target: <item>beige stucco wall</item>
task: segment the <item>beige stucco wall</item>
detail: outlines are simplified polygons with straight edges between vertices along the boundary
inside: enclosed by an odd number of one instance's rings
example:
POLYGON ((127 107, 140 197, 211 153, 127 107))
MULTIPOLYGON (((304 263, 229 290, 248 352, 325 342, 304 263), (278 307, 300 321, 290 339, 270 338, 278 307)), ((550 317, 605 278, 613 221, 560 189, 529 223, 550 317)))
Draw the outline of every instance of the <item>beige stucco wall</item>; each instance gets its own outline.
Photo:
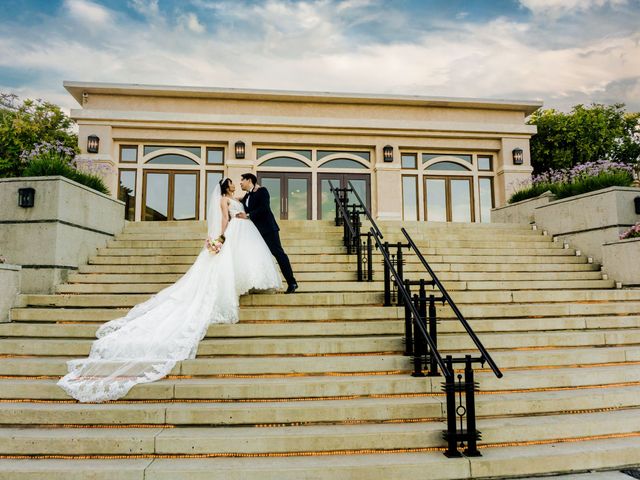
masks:
POLYGON ((23 293, 52 293, 56 284, 63 282, 68 272, 76 269, 95 253, 96 249, 103 246, 124 228, 124 208, 121 202, 63 177, 23 177, 17 178, 0 179, 0 253, 12 264, 21 265, 21 289, 23 293), (22 208, 17 205, 18 189, 27 187, 35 188, 34 207, 22 208))

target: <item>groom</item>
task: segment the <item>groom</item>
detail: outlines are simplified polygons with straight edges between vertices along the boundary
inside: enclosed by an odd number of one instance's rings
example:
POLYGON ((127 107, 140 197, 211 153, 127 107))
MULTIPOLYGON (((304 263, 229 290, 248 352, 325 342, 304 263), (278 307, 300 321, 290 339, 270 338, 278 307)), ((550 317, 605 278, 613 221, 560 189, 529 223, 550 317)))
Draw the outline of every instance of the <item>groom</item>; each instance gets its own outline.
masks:
POLYGON ((272 254, 276 259, 288 285, 288 287, 285 293, 290 294, 295 292, 298 286, 293 274, 289 259, 282 246, 279 235, 279 227, 270 208, 270 197, 267 189, 257 185, 257 177, 250 173, 241 174, 240 187, 247 193, 242 200, 246 213, 238 213, 235 217, 250 219, 259 231, 272 254))

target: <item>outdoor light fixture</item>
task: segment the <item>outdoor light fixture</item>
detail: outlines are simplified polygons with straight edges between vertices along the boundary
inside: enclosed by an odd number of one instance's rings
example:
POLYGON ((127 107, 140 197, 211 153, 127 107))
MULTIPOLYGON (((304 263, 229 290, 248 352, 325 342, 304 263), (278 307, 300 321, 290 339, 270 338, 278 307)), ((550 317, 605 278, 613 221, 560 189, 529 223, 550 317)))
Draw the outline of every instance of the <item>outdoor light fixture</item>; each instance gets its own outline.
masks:
POLYGON ((384 162, 393 162, 393 147, 389 145, 388 145, 383 148, 383 158, 384 162))
POLYGON ((640 215, 640 196, 638 196, 634 198, 635 213, 639 215, 640 215))
POLYGON ((18 206, 25 208, 30 208, 34 206, 35 194, 35 189, 30 187, 25 188, 20 188, 18 191, 18 206))
POLYGON ((245 157, 245 143, 241 141, 237 141, 235 144, 235 158, 238 159, 244 159, 245 157))
POLYGON ((98 153, 99 149, 99 137, 95 135, 89 135, 87 139, 87 152, 90 153, 98 153))
POLYGON ((512 150, 513 160, 513 164, 516 165, 522 165, 523 163, 524 153, 522 149, 520 148, 516 148, 512 150))

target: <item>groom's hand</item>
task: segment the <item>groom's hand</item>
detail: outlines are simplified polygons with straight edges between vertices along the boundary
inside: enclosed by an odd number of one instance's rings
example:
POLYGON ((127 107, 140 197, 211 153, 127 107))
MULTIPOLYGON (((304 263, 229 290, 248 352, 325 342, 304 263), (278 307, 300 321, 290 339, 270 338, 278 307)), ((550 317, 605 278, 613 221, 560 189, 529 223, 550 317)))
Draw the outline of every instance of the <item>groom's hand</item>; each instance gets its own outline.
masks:
POLYGON ((236 218, 246 219, 248 218, 246 213, 242 212, 236 214, 236 218))

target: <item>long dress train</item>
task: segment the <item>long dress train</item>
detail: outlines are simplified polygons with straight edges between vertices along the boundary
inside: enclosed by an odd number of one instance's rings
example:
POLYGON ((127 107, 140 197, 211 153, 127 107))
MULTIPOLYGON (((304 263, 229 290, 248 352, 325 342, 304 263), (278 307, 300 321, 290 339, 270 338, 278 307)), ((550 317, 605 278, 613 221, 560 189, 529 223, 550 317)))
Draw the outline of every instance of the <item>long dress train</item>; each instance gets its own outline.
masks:
MULTIPOLYGON (((126 316, 110 321, 98 329, 89 357, 67 362, 69 372, 58 383, 67 393, 82 402, 101 402, 122 398, 135 384, 153 382, 169 374, 178 361, 195 358, 199 342, 205 336, 208 326, 213 323, 234 323, 238 322, 239 296, 251 289, 269 289, 281 287, 280 275, 267 246, 251 221, 235 218, 235 214, 244 210, 241 202, 231 199, 229 209, 231 219, 225 232, 226 241, 219 254, 213 255, 203 248, 193 265, 177 282, 130 310, 126 316)), ((212 197, 208 215, 209 235, 216 239, 221 228, 219 185, 212 197)))

